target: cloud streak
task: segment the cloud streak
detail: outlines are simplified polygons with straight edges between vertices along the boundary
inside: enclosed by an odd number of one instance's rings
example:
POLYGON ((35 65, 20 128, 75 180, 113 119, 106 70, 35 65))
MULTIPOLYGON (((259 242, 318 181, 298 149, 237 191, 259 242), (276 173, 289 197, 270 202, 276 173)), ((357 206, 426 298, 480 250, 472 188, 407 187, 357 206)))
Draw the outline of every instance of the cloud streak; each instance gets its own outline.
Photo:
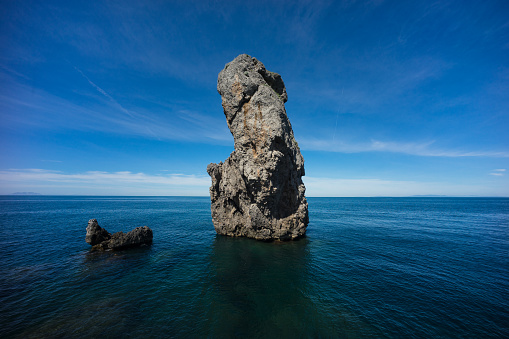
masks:
POLYGON ((384 152, 399 153, 418 156, 433 157, 497 157, 504 158, 509 157, 509 152, 499 151, 474 151, 452 150, 445 150, 432 147, 435 141, 419 143, 401 143, 397 142, 373 140, 365 143, 350 143, 337 140, 331 141, 320 139, 309 139, 304 138, 300 143, 302 149, 310 151, 321 151, 345 153, 380 152, 384 152))
POLYGON ((153 175, 139 172, 135 173, 128 171, 111 172, 99 171, 91 171, 70 174, 57 171, 42 169, 10 169, 0 171, 1 194, 10 194, 15 191, 25 191, 29 186, 31 191, 40 191, 44 194, 99 194, 114 195, 118 194, 127 195, 207 195, 210 184, 210 177, 180 174, 169 174, 153 175))
POLYGON ((13 169, 0 171, 0 180, 5 181, 43 181, 66 182, 74 182, 115 183, 143 183, 152 184, 175 185, 198 186, 206 186, 210 185, 210 178, 207 176, 200 176, 179 174, 151 175, 143 173, 134 173, 127 171, 114 172, 94 171, 88 171, 83 173, 71 174, 66 174, 59 171, 55 171, 42 169, 13 169))
MULTIPOLYGON (((9 194, 20 191, 31 191, 44 194, 99 195, 160 195, 164 196, 179 195, 208 196, 208 189, 210 185, 210 178, 206 176, 179 174, 165 174, 157 175, 124 171, 115 172, 93 171, 72 174, 43 169, 11 169, 0 171, 0 194, 9 194)), ((455 184, 440 182, 430 182, 387 180, 375 178, 351 179, 316 177, 303 177, 307 190, 306 195, 312 197, 363 197, 386 196, 438 195, 461 196, 507 196, 506 190, 500 185, 489 187, 485 185, 467 184, 455 184)), ((502 168, 496 172, 506 172, 502 168)))
POLYGON ((93 82, 79 69, 75 66, 73 66, 76 71, 80 73, 83 78, 88 81, 88 83, 92 86, 100 93, 107 98, 116 106, 123 112, 132 118, 135 118, 133 114, 132 114, 120 104, 110 95, 100 87, 93 82))
POLYGON ((41 89, 36 89, 18 82, 10 77, 0 72, 0 77, 3 77, 5 92, 0 95, 0 116, 3 126, 15 130, 20 130, 28 126, 44 129, 65 129, 87 131, 92 130, 116 134, 141 136, 159 140, 173 140, 199 142, 212 142, 216 144, 231 144, 231 136, 221 115, 215 116, 210 116, 190 107, 193 103, 185 102, 151 102, 142 98, 137 100, 150 104, 150 109, 137 106, 136 110, 141 113, 127 110, 105 91, 89 79, 77 67, 76 70, 100 96, 94 96, 90 101, 90 94, 81 94, 82 104, 77 104, 69 100, 41 89))
POLYGON ((489 173, 490 175, 495 176, 504 176, 504 175, 506 171, 506 169, 495 169, 490 173, 489 173))
POLYGON ((489 187, 485 185, 465 184, 455 184, 444 182, 432 182, 406 181, 375 179, 346 179, 330 178, 304 177, 303 180, 306 186, 306 195, 314 197, 368 197, 385 196, 398 197, 403 196, 426 195, 467 196, 507 196, 507 190, 499 186, 489 187))

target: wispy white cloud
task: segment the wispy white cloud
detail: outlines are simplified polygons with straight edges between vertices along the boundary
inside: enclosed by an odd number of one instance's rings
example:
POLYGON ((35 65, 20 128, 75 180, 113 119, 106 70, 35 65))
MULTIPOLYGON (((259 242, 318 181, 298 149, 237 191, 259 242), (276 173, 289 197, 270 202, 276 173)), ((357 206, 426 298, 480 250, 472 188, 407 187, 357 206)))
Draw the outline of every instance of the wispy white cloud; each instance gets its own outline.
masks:
POLYGON ((200 186, 211 184, 209 176, 200 176, 180 174, 152 175, 141 173, 133 173, 129 171, 112 172, 96 171, 89 171, 82 173, 72 174, 68 174, 57 171, 41 169, 11 169, 9 170, 0 171, 0 180, 7 181, 44 181, 67 182, 83 182, 106 183, 143 183, 152 184, 175 185, 200 186))
POLYGON ((509 152, 501 151, 474 151, 452 150, 445 150, 432 146, 436 141, 431 141, 419 143, 405 143, 386 141, 373 140, 363 143, 351 143, 338 140, 331 141, 322 139, 318 139, 302 138, 300 142, 300 147, 305 150, 350 153, 373 152, 384 152, 399 153, 419 156, 436 157, 503 157, 501 158, 509 157, 509 152))
POLYGON ((118 194, 135 195, 207 195, 210 184, 210 177, 204 176, 177 174, 168 174, 154 175, 143 173, 133 173, 129 171, 112 172, 98 171, 89 171, 81 173, 65 173, 57 171, 42 169, 11 169, 0 171, 1 194, 9 194, 16 191, 26 191, 28 187, 32 191, 46 194, 85 194, 114 195, 118 194))
MULTIPOLYGON (((304 76, 290 78, 287 84, 300 99, 317 103, 322 107, 336 107, 341 106, 342 111, 358 114, 378 114, 389 109, 393 111, 413 104, 421 98, 418 89, 435 80, 442 78, 453 67, 452 63, 438 56, 425 54, 409 58, 395 60, 391 56, 392 46, 380 46, 376 53, 363 55, 348 54, 349 46, 338 47, 325 55, 320 56, 321 63, 314 60, 314 56, 305 62, 313 68, 313 77, 304 78, 304 76), (299 78, 307 81, 293 82, 299 78)), ((294 75, 308 70, 295 66, 292 68, 288 67, 287 74, 294 75)))
POLYGON ((490 175, 497 176, 503 176, 505 174, 506 170, 507 169, 495 169, 490 173, 489 173, 490 175))
MULTIPOLYGON (((135 173, 127 171, 114 172, 94 171, 89 171, 81 173, 67 173, 42 169, 12 169, 0 171, 0 194, 10 194, 14 192, 27 191, 45 194, 98 195, 184 195, 207 196, 210 180, 209 176, 204 176, 169 173, 158 174, 135 173)), ((391 180, 387 180, 375 178, 355 179, 348 179, 317 177, 303 177, 307 190, 306 195, 313 197, 323 196, 328 197, 340 196, 349 197, 435 195, 464 196, 507 196, 507 189, 500 185, 491 186, 475 184, 456 184, 444 182, 434 182, 391 180)))
POLYGON ((508 196, 507 189, 500 186, 492 186, 469 184, 455 184, 444 182, 428 182, 373 179, 348 179, 328 178, 304 177, 303 180, 306 186, 306 196, 339 197, 358 197, 391 196, 436 195, 459 196, 508 196))
POLYGON ((134 118, 134 115, 132 114, 120 104, 110 95, 100 87, 93 82, 79 69, 75 66, 74 65, 74 69, 81 74, 82 77, 87 80, 90 85, 94 87, 97 91, 107 98, 116 106, 123 112, 132 118, 134 118))
POLYGON ((5 74, 0 73, 5 83, 4 91, 0 96, 0 116, 3 126, 16 130, 27 126, 45 129, 64 129, 88 131, 92 130, 117 134, 141 136, 161 140, 175 140, 199 142, 210 142, 222 144, 231 144, 231 136, 226 127, 223 115, 209 116, 189 107, 192 103, 184 102, 160 102, 156 103, 150 102, 151 109, 139 106, 134 109, 128 110, 121 105, 105 91, 76 69, 93 89, 93 97, 85 88, 84 93, 79 93, 83 102, 78 104, 69 99, 63 98, 40 89, 30 87, 19 82, 5 74))
MULTIPOLYGON (((94 171, 89 171, 81 173, 67 173, 42 169, 12 169, 0 171, 0 194, 9 194, 20 191, 30 191, 44 194, 105 195, 184 195, 207 196, 210 183, 210 177, 206 176, 179 174, 157 174, 135 173, 127 171, 114 172, 94 171)), ((332 197, 336 196, 347 197, 394 196, 429 195, 470 196, 507 196, 507 190, 500 185, 491 186, 472 184, 455 184, 444 182, 430 182, 387 180, 374 178, 356 179, 348 179, 317 177, 303 177, 307 190, 306 195, 313 197, 323 196, 332 197)))

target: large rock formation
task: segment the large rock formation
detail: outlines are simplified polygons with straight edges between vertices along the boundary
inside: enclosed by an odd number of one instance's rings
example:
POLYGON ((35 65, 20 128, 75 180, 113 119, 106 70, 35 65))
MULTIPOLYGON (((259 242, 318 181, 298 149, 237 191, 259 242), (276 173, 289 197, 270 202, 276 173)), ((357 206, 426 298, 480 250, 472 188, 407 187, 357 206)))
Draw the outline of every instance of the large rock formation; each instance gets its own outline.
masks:
POLYGON ((234 151, 224 163, 208 165, 207 170, 213 181, 210 189, 212 218, 217 233, 232 236, 244 236, 264 240, 292 240, 304 235, 308 222, 308 206, 305 196, 305 187, 301 178, 304 174, 304 161, 297 143, 294 137, 291 125, 286 113, 284 103, 288 100, 284 82, 279 74, 268 71, 260 61, 243 53, 226 65, 224 69, 219 73, 217 89, 222 98, 222 103, 228 126, 234 138, 234 151))
POLYGON ((148 226, 138 227, 128 233, 118 232, 111 234, 103 228, 99 226, 96 219, 92 219, 88 222, 86 238, 85 237, 86 242, 93 246, 92 249, 109 250, 117 250, 144 245, 148 245, 152 244, 153 232, 148 226))

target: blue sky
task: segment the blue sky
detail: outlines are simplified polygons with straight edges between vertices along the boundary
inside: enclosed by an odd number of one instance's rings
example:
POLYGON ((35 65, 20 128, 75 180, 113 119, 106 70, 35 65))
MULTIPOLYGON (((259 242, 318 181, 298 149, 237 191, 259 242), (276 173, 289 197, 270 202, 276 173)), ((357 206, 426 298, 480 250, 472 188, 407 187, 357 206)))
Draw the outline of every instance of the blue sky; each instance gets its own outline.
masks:
POLYGON ((233 139, 228 130, 216 89, 217 75, 227 62, 243 52, 253 56, 284 78, 289 98, 286 108, 305 160, 307 196, 406 196, 410 195, 509 196, 509 2, 505 1, 151 1, 4 1, 0 6, 0 194, 31 191, 44 194, 121 195, 208 195, 210 180, 206 172, 207 164, 225 160, 233 150, 233 139))

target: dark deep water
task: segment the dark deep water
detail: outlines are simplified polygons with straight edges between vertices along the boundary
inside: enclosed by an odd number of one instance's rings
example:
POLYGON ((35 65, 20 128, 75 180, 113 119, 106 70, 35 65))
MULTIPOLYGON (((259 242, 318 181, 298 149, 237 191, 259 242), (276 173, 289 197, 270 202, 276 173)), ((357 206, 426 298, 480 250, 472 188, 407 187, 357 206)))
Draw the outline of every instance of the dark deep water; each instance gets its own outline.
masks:
POLYGON ((329 337, 354 338, 377 337, 402 338, 505 338, 509 337, 509 199, 500 198, 309 198, 310 222, 306 238, 291 243, 266 243, 245 239, 216 236, 210 217, 209 198, 167 197, 102 197, 2 196, 0 202, 0 337, 28 338, 151 337, 237 337, 258 338, 329 337), (84 239, 89 218, 96 218, 109 232, 128 231, 136 226, 148 225, 154 232, 154 244, 150 247, 121 252, 91 253, 84 239))

